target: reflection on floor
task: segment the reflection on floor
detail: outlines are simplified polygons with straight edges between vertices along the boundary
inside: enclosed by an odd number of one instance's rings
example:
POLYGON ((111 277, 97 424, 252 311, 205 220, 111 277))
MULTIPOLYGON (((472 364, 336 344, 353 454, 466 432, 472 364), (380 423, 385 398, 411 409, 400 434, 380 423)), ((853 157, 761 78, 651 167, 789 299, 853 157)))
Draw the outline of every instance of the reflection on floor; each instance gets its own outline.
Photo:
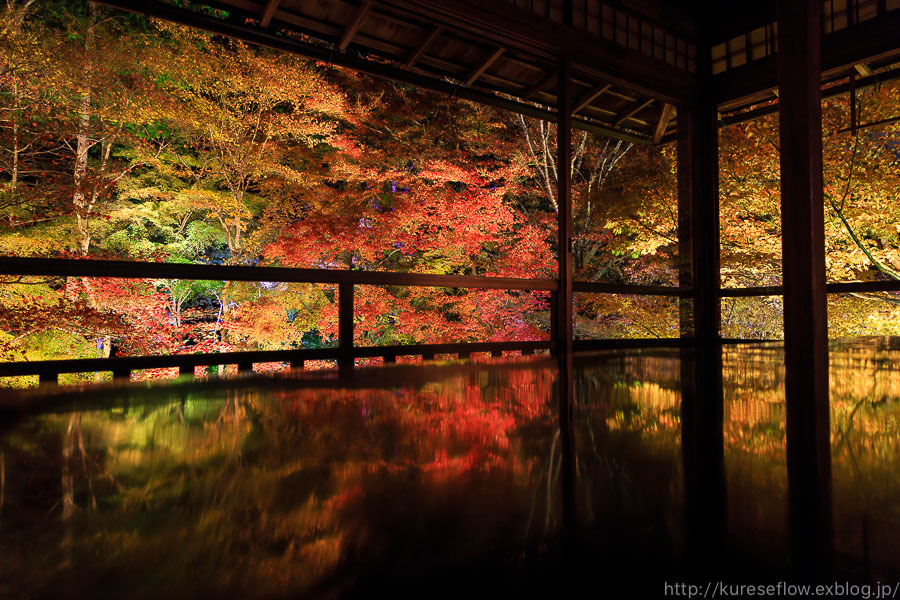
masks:
MULTIPOLYGON (((664 596, 664 584, 713 579, 762 584, 790 578, 782 357, 778 346, 726 346, 720 355, 683 350, 612 351, 576 357, 573 448, 560 443, 555 361, 541 358, 366 369, 348 379, 329 376, 248 378, 217 382, 87 388, 80 393, 40 391, 5 400, 0 454, 0 597, 348 597, 383 591, 432 597, 500 593, 551 594, 576 585, 603 594, 618 591, 664 596), (574 481, 576 536, 561 536, 563 482, 574 481), (562 475, 566 451, 573 452, 574 480, 562 475)), ((900 557, 893 541, 900 533, 900 345, 894 339, 874 338, 841 343, 832 349, 831 369, 835 576, 855 582, 898 581, 900 557)))

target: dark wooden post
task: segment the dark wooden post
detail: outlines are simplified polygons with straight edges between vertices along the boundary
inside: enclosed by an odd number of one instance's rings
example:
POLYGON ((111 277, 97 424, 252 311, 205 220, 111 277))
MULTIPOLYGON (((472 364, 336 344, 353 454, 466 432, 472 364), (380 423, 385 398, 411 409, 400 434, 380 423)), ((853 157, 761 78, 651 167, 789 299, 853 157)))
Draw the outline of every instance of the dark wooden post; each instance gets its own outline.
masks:
POLYGON ((340 352, 338 360, 338 365, 340 369, 353 368, 354 364, 354 358, 352 352, 354 340, 353 339, 353 331, 354 285, 350 282, 340 282, 338 289, 339 315, 339 348, 340 352))
POLYGON ((195 367, 190 365, 181 365, 179 368, 179 376, 188 376, 193 377, 194 375, 195 367))
POLYGON ((574 399, 574 382, 572 358, 573 344, 573 333, 572 242, 573 238, 570 173, 569 166, 571 162, 571 72, 569 56, 563 56, 560 61, 558 78, 557 135, 557 154, 558 248, 558 289, 555 294, 554 315, 557 354, 559 366, 558 389, 560 437, 562 461, 561 465, 562 507, 562 533, 564 539, 573 540, 576 529, 574 483, 574 444, 572 430, 572 422, 574 399))
POLYGON ((833 545, 831 511, 831 468, 829 418, 827 315, 824 238, 821 100, 821 3, 817 0, 778 0, 777 9, 779 46, 778 59, 783 273, 784 299, 786 426, 792 555, 798 575, 825 576, 830 565, 833 545))
MULTIPOLYGON (((677 166, 679 214, 679 285, 693 289, 692 297, 681 302, 681 337, 693 337, 700 343, 711 343, 719 341, 720 317, 720 296, 718 162, 717 110, 711 99, 709 88, 709 76, 699 78, 698 92, 692 106, 678 106, 677 166)), ((699 51, 698 56, 698 73, 711 73, 707 52, 699 51)))

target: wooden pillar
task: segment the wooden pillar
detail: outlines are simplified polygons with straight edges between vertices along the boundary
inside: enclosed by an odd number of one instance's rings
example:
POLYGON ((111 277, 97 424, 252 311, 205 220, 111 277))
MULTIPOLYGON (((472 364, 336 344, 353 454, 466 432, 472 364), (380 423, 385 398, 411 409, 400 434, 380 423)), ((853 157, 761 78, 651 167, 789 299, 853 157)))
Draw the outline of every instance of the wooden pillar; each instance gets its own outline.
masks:
MULTIPOLYGON (((678 117, 677 161, 679 234, 679 285, 694 289, 692 297, 681 302, 681 337, 693 337, 700 343, 714 343, 720 339, 720 260, 717 109, 711 100, 708 77, 701 79, 692 106, 678 106, 678 117)), ((698 73, 709 73, 711 68, 708 61, 698 57, 698 73)), ((698 52, 700 57, 706 56, 707 52, 698 52)))
POLYGON ((777 6, 779 45, 778 59, 783 273, 784 295, 785 367, 787 461, 790 506, 791 546, 795 569, 802 576, 825 576, 830 565, 833 545, 831 511, 831 458, 830 451, 826 288, 824 242, 821 100, 821 3, 817 0, 779 0, 777 6))
POLYGON ((573 272, 572 251, 573 232, 572 223, 571 182, 569 166, 571 162, 571 70, 569 56, 563 56, 560 61, 558 78, 557 135, 558 265, 558 289, 554 297, 554 328, 559 367, 558 382, 558 401, 561 451, 562 523, 563 540, 573 540, 576 529, 575 500, 574 448, 572 430, 572 414, 574 402, 574 389, 572 356, 573 346, 573 299, 572 276, 573 272))
POLYGON ((353 345, 353 326, 354 284, 347 282, 341 282, 338 289, 339 317, 339 348, 340 352, 338 360, 338 366, 342 369, 353 368, 354 364, 354 358, 352 353, 353 345))

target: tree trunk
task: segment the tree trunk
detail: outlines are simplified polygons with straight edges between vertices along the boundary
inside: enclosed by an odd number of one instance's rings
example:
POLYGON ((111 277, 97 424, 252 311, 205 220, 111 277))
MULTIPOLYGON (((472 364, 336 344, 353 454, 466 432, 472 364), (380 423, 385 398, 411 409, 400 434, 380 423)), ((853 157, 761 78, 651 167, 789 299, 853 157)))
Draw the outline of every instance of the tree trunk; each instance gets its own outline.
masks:
POLYGON ((15 101, 12 119, 13 139, 11 179, 11 188, 14 192, 17 186, 19 169, 19 157, 20 153, 19 144, 19 117, 21 109, 21 99, 18 82, 14 80, 13 85, 13 92, 15 101))
POLYGON ((87 61, 84 71, 83 87, 79 112, 79 123, 76 138, 77 145, 73 177, 74 188, 73 201, 77 222, 79 250, 82 255, 88 255, 91 241, 90 224, 90 214, 92 208, 88 202, 85 190, 88 162, 88 152, 92 144, 90 139, 91 97, 91 63, 95 42, 96 7, 92 1, 89 5, 89 20, 85 36, 85 46, 87 61))

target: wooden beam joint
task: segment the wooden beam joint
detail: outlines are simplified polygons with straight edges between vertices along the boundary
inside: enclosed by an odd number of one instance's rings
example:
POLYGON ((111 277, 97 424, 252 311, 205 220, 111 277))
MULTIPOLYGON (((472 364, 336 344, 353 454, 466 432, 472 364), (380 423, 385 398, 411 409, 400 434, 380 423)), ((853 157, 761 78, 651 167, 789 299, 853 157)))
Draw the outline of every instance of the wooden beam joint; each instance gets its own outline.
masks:
POLYGON ((650 98, 650 99, 637 101, 617 118, 614 123, 614 127, 619 127, 626 121, 632 118, 645 108, 654 102, 654 99, 650 98))
POLYGON ((506 49, 501 47, 496 49, 487 56, 470 74, 465 81, 465 86, 471 86, 477 79, 483 75, 486 71, 504 52, 506 49))
POLYGON ((578 100, 575 103, 572 109, 572 114, 576 114, 589 105, 593 101, 611 88, 611 84, 605 84, 607 85, 597 86, 588 92, 578 100))
POLYGON ((437 39, 443 31, 443 26, 438 26, 433 29, 429 35, 417 49, 413 51, 405 63, 405 67, 408 69, 413 67, 425 53, 428 49, 437 39))
POLYGON ((268 27, 272 20, 281 0, 267 0, 266 4, 261 14, 260 22, 260 26, 264 28, 268 27))

